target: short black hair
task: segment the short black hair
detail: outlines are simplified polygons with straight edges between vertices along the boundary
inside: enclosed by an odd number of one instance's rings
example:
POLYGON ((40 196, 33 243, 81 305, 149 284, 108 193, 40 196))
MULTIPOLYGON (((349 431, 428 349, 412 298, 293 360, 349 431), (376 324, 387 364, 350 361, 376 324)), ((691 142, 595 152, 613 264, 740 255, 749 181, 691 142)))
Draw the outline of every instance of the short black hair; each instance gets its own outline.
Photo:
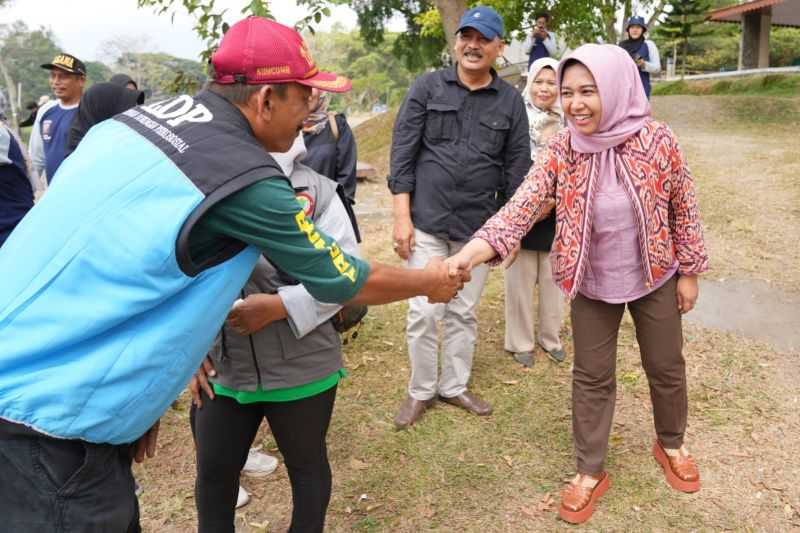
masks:
POLYGON ((534 17, 534 21, 538 20, 540 18, 545 18, 548 23, 551 19, 551 15, 546 11, 542 11, 537 13, 534 17))

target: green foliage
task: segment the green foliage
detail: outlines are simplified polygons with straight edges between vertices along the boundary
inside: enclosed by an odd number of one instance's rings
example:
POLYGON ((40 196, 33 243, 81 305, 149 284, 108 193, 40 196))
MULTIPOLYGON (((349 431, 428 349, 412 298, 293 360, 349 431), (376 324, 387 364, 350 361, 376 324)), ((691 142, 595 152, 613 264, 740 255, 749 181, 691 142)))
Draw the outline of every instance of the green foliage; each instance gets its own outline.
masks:
POLYGON ((106 81, 111 77, 112 73, 111 69, 103 63, 98 61, 85 61, 87 73, 87 80, 86 87, 87 87, 95 83, 106 81))
POLYGON ((405 63, 393 53, 398 39, 402 38, 401 34, 387 33, 382 41, 373 45, 368 44, 357 32, 336 32, 318 34, 306 37, 316 62, 321 68, 333 70, 349 77, 353 80, 353 90, 342 95, 338 95, 334 101, 334 109, 368 110, 376 103, 386 103, 391 106, 399 104, 419 70, 408 70, 405 63))
MULTIPOLYGON (((0 55, 13 84, 21 83, 21 100, 24 108, 26 103, 37 100, 41 95, 50 94, 47 72, 40 68, 41 64, 49 63, 60 51, 50 30, 43 28, 32 30, 22 21, 17 21, 9 25, 0 25, 0 55)), ((0 83, 5 87, 6 81, 0 76, 0 83)))
POLYGON ((687 66, 687 57, 689 53, 689 44, 690 38, 705 34, 710 31, 710 23, 703 23, 710 4, 707 0, 672 0, 671 4, 672 10, 666 18, 658 27, 658 33, 663 36, 669 46, 678 45, 681 49, 681 73, 685 74, 687 66))
POLYGON ((166 95, 195 92, 206 78, 205 68, 201 62, 176 57, 163 53, 127 53, 122 55, 116 66, 116 70, 127 74, 134 78, 141 89, 150 93, 149 98, 159 98, 166 95))

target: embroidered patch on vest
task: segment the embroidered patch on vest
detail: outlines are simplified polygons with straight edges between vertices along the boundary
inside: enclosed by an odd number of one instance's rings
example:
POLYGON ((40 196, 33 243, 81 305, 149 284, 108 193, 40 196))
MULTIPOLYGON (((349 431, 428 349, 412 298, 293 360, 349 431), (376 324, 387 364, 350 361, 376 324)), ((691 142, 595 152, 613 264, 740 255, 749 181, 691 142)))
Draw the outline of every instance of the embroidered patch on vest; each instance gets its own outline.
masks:
POLYGON ((314 211, 314 199, 309 193, 305 192, 296 193, 296 197, 302 208, 305 215, 311 217, 314 211))

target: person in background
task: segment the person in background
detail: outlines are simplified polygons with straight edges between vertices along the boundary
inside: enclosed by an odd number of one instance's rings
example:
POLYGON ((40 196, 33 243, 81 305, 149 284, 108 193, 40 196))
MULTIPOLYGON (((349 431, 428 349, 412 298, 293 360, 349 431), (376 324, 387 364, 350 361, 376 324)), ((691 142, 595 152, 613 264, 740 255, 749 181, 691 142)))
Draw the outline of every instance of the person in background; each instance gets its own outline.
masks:
POLYGON ((10 129, 5 123, 0 122, 0 247, 1 247, 15 227, 34 205, 33 185, 30 181, 26 162, 19 142, 10 129))
POLYGON ((626 307, 633 319, 643 365, 649 384, 656 438, 651 449, 669 485, 680 492, 700 491, 700 472, 684 443, 688 411, 687 378, 683 354, 682 315, 693 309, 698 296, 698 275, 708 270, 708 259, 693 180, 675 136, 668 126, 652 119, 635 64, 619 46, 587 44, 575 50, 559 68, 557 75, 568 128, 551 140, 512 199, 474 235, 474 239, 448 261, 457 269, 507 257, 530 228, 550 197, 556 200, 556 236, 551 254, 554 277, 563 292, 572 299, 571 314, 574 345, 574 366, 572 374, 572 420, 578 472, 562 493, 558 516, 571 523, 583 523, 592 516, 596 502, 609 489, 609 475, 604 469, 616 395, 615 375, 618 333, 626 307))
POLYGON ((29 115, 26 119, 19 123, 20 128, 33 126, 37 113, 39 109, 40 105, 36 102, 31 101, 26 105, 26 109, 29 111, 29 115))
POLYGON ((657 74, 661 71, 661 66, 659 54, 656 44, 651 40, 644 38, 647 31, 646 23, 643 17, 639 16, 631 16, 627 22, 626 27, 626 32, 629 37, 618 44, 627 51, 636 64, 639 71, 639 75, 647 97, 649 100, 651 93, 651 83, 650 78, 651 74, 657 74))
MULTIPOLYGON (((527 367, 533 366, 536 341, 556 363, 560 363, 566 358, 559 336, 564 309, 564 297, 553 280, 549 254, 555 233, 555 212, 550 212, 548 216, 538 222, 521 241, 521 250, 512 264, 505 270, 505 348, 517 362, 527 367), (535 327, 533 294, 537 284, 539 288, 538 307, 538 327, 535 327)), ((558 61, 547 57, 536 60, 530 67, 523 96, 527 108, 531 145, 531 159, 535 162, 538 151, 543 150, 549 139, 564 126, 563 112, 560 107, 556 77, 558 61)))
MULTIPOLYGON (((286 465, 293 494, 293 509, 290 531, 300 533, 322 532, 331 492, 331 473, 325 442, 339 381, 344 375, 340 337, 330 320, 341 309, 341 305, 321 303, 313 298, 304 287, 261 257, 210 352, 208 361, 199 368, 190 388, 194 399, 190 418, 197 451, 196 498, 200 533, 233 531, 239 472, 253 453, 248 451, 262 420, 266 417, 286 465)), ((358 247, 352 225, 344 206, 344 195, 339 193, 340 185, 299 162, 306 153, 302 134, 287 153, 271 153, 289 178, 297 196, 316 227, 336 239, 344 252, 358 256, 358 247)))
POLYGON ((70 127, 77 110, 86 80, 86 68, 83 62, 69 54, 61 53, 55 57, 51 63, 40 66, 49 71, 49 85, 57 99, 40 108, 34 123, 29 142, 29 151, 35 179, 39 179, 44 175, 49 185, 65 157, 70 127))
POLYGON ((557 35, 547 29, 551 19, 549 12, 542 12, 535 15, 535 23, 530 34, 528 34, 523 44, 523 52, 528 54, 528 69, 538 59, 546 57, 551 57, 556 58, 558 54, 557 35))
POLYGON ((342 186, 348 201, 346 207, 356 232, 357 240, 361 240, 354 212, 352 207, 355 203, 357 184, 356 172, 357 160, 357 148, 354 135, 343 114, 328 111, 331 95, 313 88, 309 106, 311 111, 303 126, 303 134, 307 152, 302 164, 338 183, 342 186))
POLYGON ((132 90, 110 82, 101 82, 91 86, 82 97, 77 112, 71 124, 66 150, 66 156, 70 155, 77 147, 90 128, 97 124, 129 109, 144 103, 144 92, 132 90))
POLYGON ((128 74, 119 73, 114 75, 109 79, 109 83, 110 83, 135 91, 138 91, 138 85, 128 74))
MULTIPOLYGON (((518 91, 498 77, 492 65, 502 52, 503 20, 494 9, 483 5, 465 11, 460 21, 455 46, 456 65, 421 75, 409 90, 397 116, 393 131, 389 188, 393 195, 394 227, 393 236, 395 252, 411 267, 424 265, 432 256, 455 254, 509 196, 530 167, 530 143, 525 105, 518 91)), ((422 298, 410 299, 406 327, 411 373, 406 396, 393 422, 399 430, 413 425, 438 399, 479 416, 491 415, 492 405, 468 389, 478 332, 477 307, 489 271, 486 266, 473 269, 472 279, 454 300, 445 305, 435 305, 422 298), (438 325, 442 322, 441 369, 439 374, 439 342, 438 325)))

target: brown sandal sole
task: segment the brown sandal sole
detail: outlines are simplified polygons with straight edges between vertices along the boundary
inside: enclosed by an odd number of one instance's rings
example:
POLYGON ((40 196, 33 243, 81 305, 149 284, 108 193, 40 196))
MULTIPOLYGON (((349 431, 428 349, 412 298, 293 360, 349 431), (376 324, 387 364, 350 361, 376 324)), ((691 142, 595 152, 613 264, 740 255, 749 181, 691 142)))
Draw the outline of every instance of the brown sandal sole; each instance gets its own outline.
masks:
POLYGON ((659 442, 655 439, 653 447, 653 455, 662 468, 667 482, 670 486, 676 490, 687 493, 693 493, 699 491, 701 487, 700 480, 692 481, 687 481, 682 479, 675 474, 670 465, 668 457, 659 442))
POLYGON ((610 483, 608 474, 604 472, 602 477, 595 487, 589 501, 585 507, 578 511, 571 511, 562 506, 559 507, 559 517, 563 520, 572 524, 580 524, 589 520, 593 514, 594 510, 594 506, 597 501, 610 487, 610 483))

